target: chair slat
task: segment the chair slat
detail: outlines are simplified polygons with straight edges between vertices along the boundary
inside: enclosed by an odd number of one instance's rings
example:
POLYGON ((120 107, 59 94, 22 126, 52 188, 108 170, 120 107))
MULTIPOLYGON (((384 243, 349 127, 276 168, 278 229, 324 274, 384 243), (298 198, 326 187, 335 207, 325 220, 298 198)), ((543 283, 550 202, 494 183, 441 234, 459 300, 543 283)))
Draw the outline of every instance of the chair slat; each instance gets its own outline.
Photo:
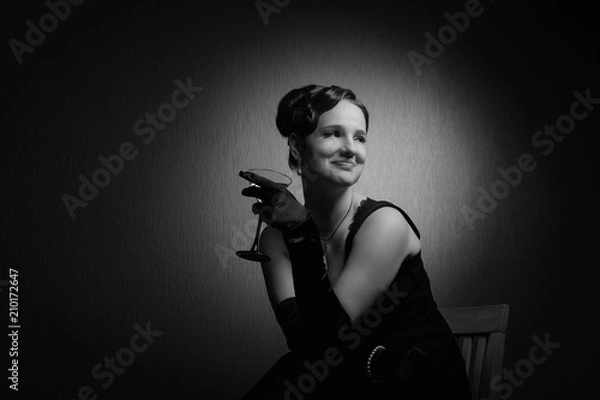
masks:
POLYGON ((473 400, 488 398, 492 400, 500 400, 500 392, 490 390, 490 382, 502 372, 506 332, 510 307, 505 304, 471 307, 439 308, 454 334, 464 359, 467 375, 470 381, 473 400))
POLYGON ((464 336, 460 338, 462 342, 461 348, 461 352, 463 356, 465 362, 467 375, 470 376, 471 374, 471 364, 472 342, 472 338, 468 336, 464 336))
POLYGON ((490 389, 490 385, 493 379, 502 374, 503 366, 502 367, 506 334, 502 333, 492 333, 489 338, 486 353, 486 358, 484 362, 484 371, 482 377, 482 383, 481 387, 482 393, 487 394, 488 400, 501 400, 501 391, 493 391, 490 389))
POLYGON ((478 336, 474 338, 475 343, 474 344, 475 350, 474 354, 472 377, 472 395, 474 399, 478 399, 481 386, 482 382, 482 375, 488 340, 487 336, 478 336))

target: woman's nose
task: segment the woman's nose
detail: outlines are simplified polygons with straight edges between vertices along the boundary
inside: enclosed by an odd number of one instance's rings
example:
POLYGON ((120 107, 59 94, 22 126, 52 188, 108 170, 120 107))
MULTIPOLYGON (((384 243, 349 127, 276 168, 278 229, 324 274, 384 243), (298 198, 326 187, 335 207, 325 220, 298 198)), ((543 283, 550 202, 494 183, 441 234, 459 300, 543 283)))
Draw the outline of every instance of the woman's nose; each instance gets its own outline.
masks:
POLYGON ((343 155, 350 156, 354 155, 356 152, 355 144, 353 140, 349 139, 345 139, 343 142, 342 147, 340 151, 343 155))

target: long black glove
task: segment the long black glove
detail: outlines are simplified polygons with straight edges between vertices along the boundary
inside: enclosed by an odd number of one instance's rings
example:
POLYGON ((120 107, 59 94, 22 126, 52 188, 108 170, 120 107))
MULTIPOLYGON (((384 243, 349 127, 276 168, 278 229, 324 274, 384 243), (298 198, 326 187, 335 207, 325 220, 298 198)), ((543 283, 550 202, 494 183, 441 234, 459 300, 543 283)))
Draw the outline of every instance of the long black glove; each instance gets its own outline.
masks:
POLYGON ((310 211, 308 219, 293 228, 283 232, 283 236, 287 246, 290 258, 298 307, 301 318, 309 324, 309 329, 313 327, 322 333, 336 333, 343 323, 350 324, 350 318, 341 305, 331 285, 323 257, 323 252, 317 228, 312 218, 310 211))
POLYGON ((249 187, 242 190, 242 195, 259 198, 261 202, 255 203, 252 208, 253 212, 269 225, 281 231, 288 249, 291 263, 299 318, 294 315, 295 304, 293 300, 281 305, 285 310, 278 309, 277 317, 292 350, 325 346, 335 340, 338 331, 342 324, 350 324, 350 318, 341 305, 330 283, 323 257, 323 253, 317 228, 312 218, 312 213, 297 201, 284 185, 278 184, 250 172, 240 172, 240 176, 259 186, 249 187))

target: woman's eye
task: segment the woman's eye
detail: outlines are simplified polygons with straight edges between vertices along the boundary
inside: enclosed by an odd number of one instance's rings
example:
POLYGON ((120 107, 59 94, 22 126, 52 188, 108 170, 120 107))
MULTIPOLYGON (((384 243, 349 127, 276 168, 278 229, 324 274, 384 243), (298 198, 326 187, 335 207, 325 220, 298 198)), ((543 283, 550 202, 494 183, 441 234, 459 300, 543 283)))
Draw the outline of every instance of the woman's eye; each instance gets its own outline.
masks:
POLYGON ((339 132, 337 131, 327 131, 323 133, 324 137, 334 136, 337 137, 339 136, 339 132))
POLYGON ((359 142, 364 143, 368 142, 367 141, 366 137, 362 136, 360 136, 356 138, 359 142))

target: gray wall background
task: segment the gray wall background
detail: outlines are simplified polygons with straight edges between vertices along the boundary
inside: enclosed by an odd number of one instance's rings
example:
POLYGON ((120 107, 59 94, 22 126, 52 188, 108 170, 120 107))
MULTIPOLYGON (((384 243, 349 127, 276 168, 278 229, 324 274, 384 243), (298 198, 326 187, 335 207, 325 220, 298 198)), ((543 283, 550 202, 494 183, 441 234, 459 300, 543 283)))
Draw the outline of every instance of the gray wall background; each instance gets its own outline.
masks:
MULTIPOLYGON (((405 55, 410 49, 424 53, 425 35, 447 23, 443 13, 464 11, 464 1, 399 4, 392 2, 292 1, 264 25, 253 1, 123 3, 90 1, 72 8, 70 15, 19 65, 6 45, 5 85, 9 103, 4 112, 3 153, 6 175, 1 279, 7 280, 8 267, 20 270, 20 393, 43 394, 45 398, 75 398, 80 386, 92 386, 99 399, 145 397, 232 399, 240 397, 287 349, 270 308, 259 266, 237 258, 232 252, 249 247, 255 225, 250 200, 239 195, 245 182, 236 175, 241 168, 268 167, 288 173, 286 141, 277 134, 274 121, 277 102, 288 90, 308 83, 331 84, 352 88, 368 107, 372 117, 366 169, 356 189, 372 198, 392 200, 408 212, 421 230, 425 263, 440 307, 508 303, 511 307, 505 362, 508 369, 528 356, 534 334, 561 343, 561 347, 511 394, 512 399, 555 398, 597 394, 597 318, 595 235, 588 234, 595 226, 595 146, 600 110, 593 111, 546 157, 530 143, 534 133, 570 110, 575 90, 598 97, 598 35, 589 10, 581 4, 548 2, 542 7, 507 1, 480 3, 484 10, 419 77, 405 55), (71 220, 60 197, 64 194, 77 195, 80 174, 90 178, 101 165, 97 157, 115 154, 123 142, 131 142, 139 154, 71 220), (486 218, 469 228, 460 211, 465 204, 474 208, 481 188, 488 190, 499 177, 497 169, 514 166, 522 153, 530 153, 537 165, 486 218), (176 81, 189 79, 204 90, 146 145, 132 130, 135 122, 171 99, 176 81), (136 323, 164 332, 106 389, 90 370, 128 345, 136 323)), ((24 42, 27 18, 36 21, 49 10, 41 1, 25 3, 5 15, 6 43, 13 37, 24 42)), ((302 200, 298 177, 292 190, 302 200)))

